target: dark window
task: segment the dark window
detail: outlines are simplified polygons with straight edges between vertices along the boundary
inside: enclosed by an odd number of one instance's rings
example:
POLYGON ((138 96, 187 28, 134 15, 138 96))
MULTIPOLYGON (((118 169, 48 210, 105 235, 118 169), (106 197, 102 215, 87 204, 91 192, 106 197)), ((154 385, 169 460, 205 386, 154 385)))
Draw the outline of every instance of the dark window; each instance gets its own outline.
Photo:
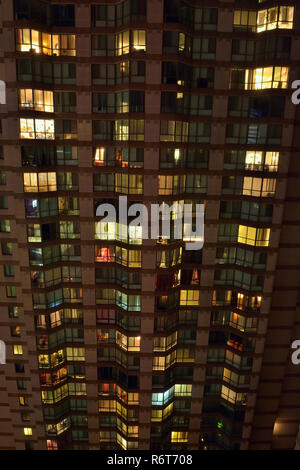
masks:
POLYGON ((18 311, 18 307, 16 306, 9 306, 8 308, 8 312, 9 318, 18 318, 19 316, 18 311))
POLYGON ((261 96, 250 98, 252 97, 238 96, 230 96, 228 103, 228 112, 229 116, 240 117, 248 117, 257 119, 267 117, 278 117, 282 116, 284 112, 285 100, 285 96, 261 96))
POLYGON ((51 8, 51 22, 52 26, 75 26, 75 9, 74 5, 52 5, 51 8))
POLYGON ((54 111, 57 112, 61 113, 70 112, 76 112, 76 93, 74 92, 57 91, 55 92, 54 93, 54 111))
POLYGON ((15 372, 18 373, 24 373, 25 371, 25 369, 24 364, 19 363, 15 363, 15 372))
POLYGON ((7 209, 8 207, 8 200, 7 196, 0 196, 0 209, 7 209))
POLYGON ((49 17, 50 19, 49 10, 49 6, 46 2, 39 0, 14 0, 15 14, 15 20, 35 20, 41 23, 45 24, 49 23, 49 17))

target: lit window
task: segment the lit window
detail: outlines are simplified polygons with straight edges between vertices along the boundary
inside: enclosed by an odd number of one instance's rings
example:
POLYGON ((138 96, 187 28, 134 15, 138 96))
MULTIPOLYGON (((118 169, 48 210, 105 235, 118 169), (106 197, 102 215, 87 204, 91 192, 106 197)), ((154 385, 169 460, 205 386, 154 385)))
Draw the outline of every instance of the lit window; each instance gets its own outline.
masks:
POLYGON ((163 393, 152 393, 152 406, 161 406, 166 405, 169 401, 173 399, 174 391, 174 387, 171 387, 170 389, 163 393))
POLYGON ((165 370, 165 357, 163 356, 158 356, 153 358, 153 370, 165 370))
POLYGON ((95 153, 95 155, 94 162, 96 166, 104 166, 105 156, 105 148, 101 147, 97 147, 95 153))
POLYGON ((133 50, 136 51, 141 51, 145 52, 146 50, 146 32, 143 30, 134 30, 133 33, 133 50))
POLYGON ((58 450, 58 446, 57 441, 51 440, 47 440, 47 450, 58 450))
POLYGON ((20 109, 31 109, 36 111, 49 112, 54 112, 53 99, 53 92, 51 91, 38 90, 26 89, 19 89, 19 105, 20 109))
POLYGON ((56 173, 54 172, 48 173, 24 173, 23 177, 24 179, 24 192, 42 192, 57 191, 56 173))
POLYGON ((162 420, 162 410, 158 410, 152 409, 151 416, 151 421, 154 422, 161 422, 162 420))
POLYGON ((243 184, 243 195, 247 195, 257 197, 271 197, 275 195, 276 185, 276 179, 260 178, 244 177, 243 184))
POLYGON ((174 406, 174 403, 170 403, 168 406, 163 409, 163 419, 165 419, 172 414, 174 406))
POLYGON ((46 368, 50 367, 49 356, 47 355, 41 354, 43 355, 39 355, 38 358, 39 367, 42 368, 46 368))
POLYGON ((265 157, 265 164, 264 162, 265 168, 269 171, 277 171, 278 167, 279 159, 279 152, 266 152, 265 157))
POLYGON ((143 192, 143 176, 141 175, 132 175, 116 173, 115 176, 115 192, 117 192, 125 194, 142 194, 143 192))
POLYGON ((120 72, 123 73, 127 73, 128 75, 129 71, 129 61, 125 61, 127 62, 121 62, 120 65, 120 72))
POLYGON ((223 385, 221 391, 221 397, 227 401, 234 404, 239 403, 245 404, 244 403, 244 394, 242 393, 238 393, 223 385))
POLYGON ((42 53, 46 55, 61 55, 74 56, 76 55, 75 42, 75 35, 57 34, 50 34, 28 29, 17 29, 16 34, 16 47, 17 51, 28 52, 42 53))
POLYGON ((138 405, 139 403, 139 393, 128 393, 128 405, 138 405))
POLYGON ((84 348, 78 348, 74 347, 74 348, 69 347, 67 348, 66 349, 66 357, 68 361, 85 361, 85 353, 84 348))
POLYGON ((174 393, 175 397, 178 396, 191 396, 192 394, 192 385, 190 384, 175 384, 175 391, 174 393))
POLYGON ((120 346, 123 349, 130 351, 140 351, 140 343, 141 339, 140 336, 134 337, 128 337, 118 331, 116 333, 116 344, 120 346))
POLYGON ((259 90, 273 88, 287 88, 289 69, 288 67, 272 67, 258 68, 253 70, 249 70, 249 69, 245 71, 245 90, 259 90))
POLYGON ((16 34, 17 32, 17 49, 18 51, 27 52, 33 51, 37 53, 41 53, 41 35, 39 31, 27 29, 17 29, 16 34))
POLYGON ((113 140, 127 141, 128 140, 135 140, 144 141, 144 120, 115 120, 114 123, 114 131, 113 140))
POLYGON ((238 238, 238 242, 241 243, 250 245, 255 246, 269 246, 270 228, 260 228, 250 227, 239 225, 238 238))
POLYGON ((171 434, 171 442, 188 442, 188 432, 182 432, 172 431, 171 434))
POLYGON ((177 343, 177 331, 166 337, 162 336, 163 337, 154 337, 154 340, 153 349, 155 352, 166 351, 170 349, 176 345, 177 343))
POLYGON ((42 33, 42 50, 43 54, 48 55, 52 55, 52 47, 51 34, 46 33, 42 33))
POLYGON ((127 121, 122 121, 118 120, 116 121, 115 122, 115 140, 118 140, 125 141, 129 140, 129 122, 127 121))
POLYGON ((279 7, 272 7, 268 9, 262 10, 258 12, 257 23, 257 31, 258 33, 269 30, 280 29, 293 29, 294 7, 292 6, 281 6, 279 7))
POLYGON ((13 354, 16 355, 23 355, 23 349, 22 345, 13 345, 13 354))
POLYGON ((20 118, 20 138, 27 139, 41 139, 54 140, 55 136, 54 135, 54 120, 34 119, 30 119, 20 118))
POLYGON ((257 12, 253 10, 247 11, 249 10, 235 10, 234 15, 234 28, 238 28, 244 30, 254 32, 256 28, 257 18, 257 12))
POLYGON ((179 33, 178 48, 178 52, 184 52, 185 48, 185 34, 183 33, 179 33))
POLYGON ((225 382, 231 383, 237 385, 239 384, 239 375, 224 367, 222 380, 225 382))
POLYGON ((19 404, 20 406, 24 406, 28 405, 27 399, 23 396, 19 396, 19 404))
POLYGON ((117 433, 117 442, 121 447, 123 450, 127 450, 127 440, 121 436, 121 435, 117 433))
POLYGON ((164 370, 166 369, 176 362, 176 354, 178 353, 175 351, 177 350, 173 351, 169 354, 165 356, 157 356, 153 357, 153 370, 164 370))
POLYGON ((103 411, 104 412, 116 412, 116 400, 100 400, 99 403, 99 412, 103 411))
POLYGON ((23 429, 24 433, 24 436, 32 436, 32 428, 31 428, 27 427, 29 428, 25 428, 23 429))
POLYGON ((115 51, 116 55, 120 55, 127 54, 130 52, 130 47, 129 43, 130 33, 129 31, 124 31, 115 35, 115 51))
POLYGON ((197 306, 199 305, 199 297, 200 293, 199 290, 181 290, 180 293, 180 305, 184 305, 197 306))
POLYGON ((98 262, 103 262, 105 263, 110 262, 114 262, 115 260, 115 258, 114 247, 105 247, 97 248, 96 246, 96 251, 95 260, 98 262))
POLYGON ((194 356, 195 353, 194 350, 187 348, 178 348, 177 351, 177 362, 194 362, 195 359, 194 356))
POLYGON ((270 171, 277 171, 278 167, 279 159, 279 152, 266 152, 265 154, 261 151, 247 151, 245 158, 245 169, 253 171, 254 170, 261 171, 265 170, 270 171))

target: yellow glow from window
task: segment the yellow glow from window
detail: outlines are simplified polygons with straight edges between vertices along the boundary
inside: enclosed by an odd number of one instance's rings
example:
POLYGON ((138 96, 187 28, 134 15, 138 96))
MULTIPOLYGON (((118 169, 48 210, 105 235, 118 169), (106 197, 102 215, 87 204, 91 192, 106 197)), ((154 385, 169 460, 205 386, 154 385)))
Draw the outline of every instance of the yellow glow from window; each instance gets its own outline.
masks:
POLYGON ((285 427, 283 422, 281 422, 277 420, 278 421, 275 421, 273 429, 273 435, 277 435, 284 434, 285 427))
POLYGON ((180 149, 175 149, 174 153, 174 157, 175 161, 178 161, 180 158, 180 149))
POLYGON ((42 50, 43 54, 48 55, 52 55, 51 40, 51 34, 46 33, 42 33, 42 50))
POLYGON ((120 121, 115 121, 115 127, 116 125, 115 134, 115 140, 125 141, 129 140, 129 126, 128 124, 124 124, 120 121))
POLYGON ((192 385, 190 384, 175 384, 175 388, 174 395, 175 397, 180 396, 180 397, 187 396, 192 396, 192 385))
POLYGON ((258 228, 239 225, 238 238, 239 243, 247 244, 253 246, 269 246, 270 228, 258 228))
POLYGON ((262 152, 248 151, 246 153, 245 163, 246 165, 246 169, 255 169, 255 166, 259 166, 262 165, 262 152))
POLYGON ((133 49, 136 51, 146 51, 146 32, 143 30, 134 30, 133 33, 133 49))
POLYGON ((246 394, 240 393, 238 393, 223 385, 221 391, 221 397, 229 402, 234 404, 239 403, 243 405, 245 405, 246 401, 246 394))
POLYGON ((172 431, 171 434, 171 442, 188 442, 188 432, 181 431, 183 432, 176 431, 172 431))
POLYGON ((267 167, 269 171, 276 171, 278 166, 279 160, 279 152, 266 152, 265 162, 265 166, 267 167))
POLYGON ((178 50, 180 52, 184 52, 185 48, 185 34, 183 33, 179 33, 178 50))
POLYGON ((42 33, 36 30, 24 29, 17 29, 16 33, 17 35, 17 50, 23 52, 28 52, 32 51, 36 53, 42 53, 46 55, 65 55, 74 56, 76 55, 75 42, 75 35, 57 34, 52 35, 47 33, 42 33))
POLYGON ((25 428, 23 429, 24 435, 25 436, 32 436, 32 428, 28 427, 29 428, 25 428))
POLYGON ((245 70, 245 86, 244 84, 246 90, 260 90, 274 88, 272 89, 278 88, 282 89, 287 88, 288 83, 289 67, 277 67, 269 66, 271 67, 259 68, 251 70, 249 69, 245 70))
POLYGON ((24 173, 23 178, 24 176, 24 192, 40 192, 57 191, 56 174, 55 172, 51 172, 47 173, 24 173))
POLYGON ((259 11, 257 18, 257 33, 263 32, 268 30, 281 29, 293 29, 294 7, 292 6, 282 6, 278 7, 273 7, 259 11))
POLYGON ((127 61, 125 62, 121 62, 120 65, 120 72, 123 73, 128 72, 129 70, 129 62, 127 61))
POLYGON ((20 138, 29 139, 41 139, 54 140, 55 136, 54 135, 54 120, 34 119, 30 119, 20 118, 20 138))
POLYGON ((245 169, 250 170, 254 170, 263 171, 265 167, 269 171, 277 171, 279 160, 279 152, 266 152, 264 160, 263 157, 263 152, 259 151, 247 151, 245 159, 245 169))
POLYGON ((119 112, 122 113, 128 113, 129 111, 129 102, 121 102, 120 105, 119 112))
POLYGON ((33 49, 36 53, 40 53, 41 49, 40 48, 40 34, 39 32, 35 30, 31 30, 31 49, 33 49))
POLYGON ((140 336, 136 337, 128 337, 120 332, 118 330, 116 333, 116 344, 126 351, 130 351, 139 352, 140 350, 140 340, 141 340, 140 336))
POLYGON ((234 26, 237 27, 237 26, 246 28, 245 27, 254 32, 256 27, 257 21, 257 12, 253 10, 235 10, 234 15, 234 26))
POLYGON ((123 450, 127 450, 127 440, 121 436, 121 435, 117 433, 117 443, 121 446, 123 450))
POLYGON ((199 290, 181 290, 180 293, 180 305, 184 305, 197 306, 199 305, 199 300, 200 294, 199 290))
POLYGON ((105 148, 101 147, 97 147, 96 151, 95 152, 95 157, 94 161, 95 165, 100 166, 104 166, 105 154, 105 148))
POLYGON ((13 345, 13 354, 16 355, 23 355, 23 349, 22 345, 13 345))
POLYGON ((75 348, 67 347, 66 350, 66 355, 67 360, 72 361, 85 361, 85 353, 84 348, 79 348, 73 347, 75 348))

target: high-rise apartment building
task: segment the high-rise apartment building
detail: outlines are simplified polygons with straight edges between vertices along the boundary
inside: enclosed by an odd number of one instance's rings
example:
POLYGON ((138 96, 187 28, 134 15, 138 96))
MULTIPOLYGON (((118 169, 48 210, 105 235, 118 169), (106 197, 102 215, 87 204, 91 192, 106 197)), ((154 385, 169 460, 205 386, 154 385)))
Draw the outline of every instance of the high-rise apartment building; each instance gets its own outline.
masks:
POLYGON ((0 339, 6 343, 6 364, 0 365, 0 449, 136 449, 140 450, 255 449, 294 449, 300 420, 300 367, 291 363, 291 342, 300 338, 300 113, 291 100, 291 83, 299 77, 300 7, 296 1, 230 0, 72 0, 68 2, 39 0, 0 0, 0 77, 6 84, 6 104, 0 104, 1 133, 0 138, 0 339), (175 239, 173 219, 170 238, 142 239, 141 230, 120 222, 119 196, 127 196, 129 207, 142 201, 148 209, 154 203, 205 204, 205 242, 202 250, 186 250, 185 239, 175 239), (114 204, 118 218, 116 222, 102 222, 95 212, 100 203, 114 204))

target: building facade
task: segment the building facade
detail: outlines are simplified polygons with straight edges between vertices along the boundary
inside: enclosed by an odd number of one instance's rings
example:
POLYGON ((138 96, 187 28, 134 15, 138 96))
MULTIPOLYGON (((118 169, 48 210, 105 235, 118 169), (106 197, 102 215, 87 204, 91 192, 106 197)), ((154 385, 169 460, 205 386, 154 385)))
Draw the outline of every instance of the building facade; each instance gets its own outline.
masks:
POLYGON ((291 83, 299 78, 300 8, 294 1, 166 0, 82 1, 2 0, 0 6, 1 36, 0 77, 6 84, 6 102, 0 105, 0 185, 0 339, 6 343, 6 365, 0 365, 0 449, 118 449, 122 450, 294 449, 300 421, 300 367, 291 363, 291 342, 300 337, 299 287, 300 283, 300 162, 299 111, 291 99, 291 83), (149 209, 152 203, 205 205, 205 242, 202 250, 185 250, 185 240, 175 239, 173 219, 170 238, 142 239, 141 231, 119 221, 118 197, 127 195, 129 207, 140 201, 149 209), (118 219, 105 224, 95 213, 100 202, 114 204, 118 219))

